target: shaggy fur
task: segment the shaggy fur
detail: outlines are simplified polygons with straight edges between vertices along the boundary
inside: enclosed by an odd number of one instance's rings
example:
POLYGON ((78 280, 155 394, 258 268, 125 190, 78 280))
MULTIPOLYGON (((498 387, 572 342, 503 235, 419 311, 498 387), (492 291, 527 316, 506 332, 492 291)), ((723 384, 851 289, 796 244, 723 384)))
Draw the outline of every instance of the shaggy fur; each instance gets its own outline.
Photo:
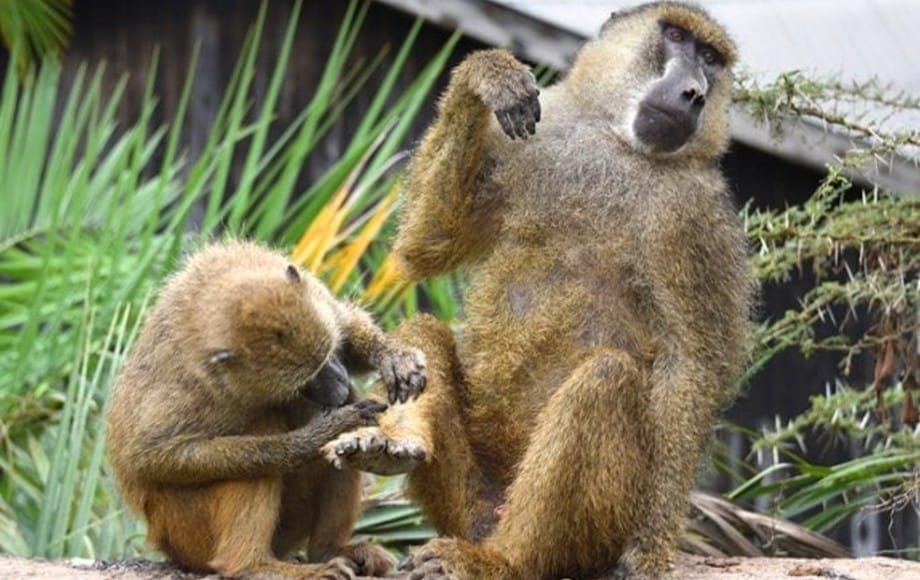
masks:
MULTIPOLYGON (((510 140, 494 116, 521 114, 526 134, 536 88, 527 68, 502 49, 474 53, 456 68, 439 105, 439 114, 414 155, 395 250, 410 278, 422 279, 463 267, 470 273, 463 328, 457 337, 431 317, 407 322, 397 334, 426 353, 430 370, 428 389, 417 402, 387 412, 376 436, 420 444, 428 454, 419 465, 409 464, 409 491, 444 538, 431 542, 410 562, 411 578, 522 579, 616 573, 632 577, 657 577, 669 568, 699 460, 719 408, 734 385, 747 357, 753 285, 748 269, 746 239, 716 162, 728 144, 728 115, 734 47, 724 31, 701 10, 666 1, 615 15, 579 54, 568 79, 539 95, 543 115, 531 137, 510 140), (650 155, 637 145, 630 129, 637 104, 651 82, 661 77, 661 22, 678 24, 721 51, 727 66, 715 76, 696 134, 673 154, 650 155)), ((369 465, 368 454, 355 453, 351 465, 369 465)))

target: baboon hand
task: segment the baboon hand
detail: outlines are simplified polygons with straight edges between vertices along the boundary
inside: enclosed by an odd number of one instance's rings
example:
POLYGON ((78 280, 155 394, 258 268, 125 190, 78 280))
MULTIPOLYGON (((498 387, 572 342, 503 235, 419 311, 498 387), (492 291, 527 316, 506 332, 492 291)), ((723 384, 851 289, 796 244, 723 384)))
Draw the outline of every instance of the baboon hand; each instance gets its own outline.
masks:
POLYGON ((632 546, 620 559, 612 575, 612 580, 653 580, 663 577, 671 567, 670 557, 666 548, 649 550, 648 548, 643 549, 639 546, 632 546))
POLYGON ((394 404, 398 401, 404 404, 410 397, 417 398, 424 388, 427 380, 427 373, 425 357, 423 353, 415 348, 396 351, 384 357, 379 365, 379 370, 383 380, 386 385, 390 404, 394 404))
POLYGON ((493 111, 503 131, 511 139, 519 138, 524 139, 535 133, 536 125, 541 119, 541 105, 538 97, 540 92, 533 74, 527 66, 516 59, 508 51, 498 49, 478 52, 471 55, 461 66, 466 66, 471 90, 493 111))
POLYGON ((338 433, 343 433, 359 427, 370 426, 376 425, 379 415, 383 413, 389 407, 384 403, 370 399, 365 399, 331 411, 339 423, 338 433))
POLYGON ((293 432, 297 448, 307 457, 312 457, 325 445, 342 434, 362 427, 373 426, 377 424, 378 416, 387 409, 387 405, 377 401, 367 399, 337 408, 319 412, 305 425, 293 432))

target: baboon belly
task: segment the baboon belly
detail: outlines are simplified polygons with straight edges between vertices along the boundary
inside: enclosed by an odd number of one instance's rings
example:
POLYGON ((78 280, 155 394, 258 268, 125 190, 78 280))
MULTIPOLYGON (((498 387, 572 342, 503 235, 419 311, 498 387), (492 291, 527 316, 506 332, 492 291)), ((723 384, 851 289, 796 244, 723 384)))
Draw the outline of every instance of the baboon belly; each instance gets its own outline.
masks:
POLYGON ((507 278, 488 274, 477 276, 468 296, 467 307, 468 316, 459 344, 460 356, 466 371, 470 389, 469 412, 470 439, 475 449, 501 472, 509 472, 524 452, 543 407, 579 365, 599 349, 615 349, 639 356, 642 342, 636 304, 616 279, 604 280, 596 278, 610 273, 587 270, 580 275, 552 266, 543 271, 533 271, 507 278))

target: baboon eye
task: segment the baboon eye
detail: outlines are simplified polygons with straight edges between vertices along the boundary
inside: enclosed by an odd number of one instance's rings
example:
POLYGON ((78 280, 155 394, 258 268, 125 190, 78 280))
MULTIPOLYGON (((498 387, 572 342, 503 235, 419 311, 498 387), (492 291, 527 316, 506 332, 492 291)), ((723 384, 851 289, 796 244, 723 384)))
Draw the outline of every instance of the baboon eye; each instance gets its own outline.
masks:
POLYGON ((676 42, 684 42, 686 35, 686 31, 678 27, 674 26, 670 26, 666 28, 665 33, 666 37, 671 41, 676 42))
POLYGON ((701 53, 703 59, 706 64, 711 65, 721 62, 720 56, 714 49, 706 47, 702 49, 701 53))

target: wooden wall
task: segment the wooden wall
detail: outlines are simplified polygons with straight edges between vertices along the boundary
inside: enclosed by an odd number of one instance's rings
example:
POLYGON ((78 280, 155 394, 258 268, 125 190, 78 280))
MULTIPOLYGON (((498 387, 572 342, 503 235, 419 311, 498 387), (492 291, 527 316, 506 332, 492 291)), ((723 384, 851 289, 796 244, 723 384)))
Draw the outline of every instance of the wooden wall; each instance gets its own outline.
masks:
MULTIPOLYGON (((124 73, 130 76, 121 114, 125 123, 136 117, 154 50, 159 50, 159 68, 155 90, 161 101, 156 120, 173 118, 195 44, 200 42, 200 54, 187 119, 185 146, 192 152, 199 150, 207 134, 249 28, 255 20, 261 3, 254 0, 171 0, 128 2, 121 0, 78 0, 75 4, 74 36, 65 63, 65 77, 72 77, 81 63, 106 63, 106 84, 112 89, 124 73)), ((344 0, 306 0, 302 9, 289 67, 289 77, 279 97, 279 116, 272 130, 280 132, 311 99, 349 2, 344 0)), ((373 2, 352 55, 355 61, 369 61, 387 46, 393 55, 413 25, 413 18, 373 2)), ((257 99, 266 90, 294 4, 287 0, 269 1, 254 86, 257 99)), ((332 130, 309 162, 306 178, 316 177, 338 157, 361 118, 355 112, 367 107, 373 97, 373 91, 362 91, 332 130)), ((399 79, 402 87, 415 77, 431 57, 447 40, 451 32, 427 26, 417 39, 412 57, 399 79)), ((461 41, 452 64, 464 53, 480 46, 472 41, 461 41)), ((420 119, 415 133, 420 132, 425 119, 420 119)), ((381 79, 380 71, 371 84, 381 79)))

